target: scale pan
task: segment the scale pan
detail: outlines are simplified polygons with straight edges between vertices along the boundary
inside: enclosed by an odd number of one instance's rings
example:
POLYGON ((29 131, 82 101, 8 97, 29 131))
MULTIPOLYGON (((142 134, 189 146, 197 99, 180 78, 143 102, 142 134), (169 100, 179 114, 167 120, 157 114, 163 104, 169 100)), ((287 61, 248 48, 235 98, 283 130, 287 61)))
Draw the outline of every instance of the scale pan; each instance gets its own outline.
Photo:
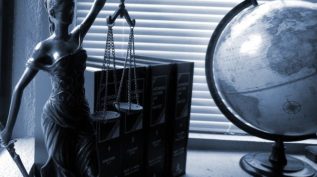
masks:
POLYGON ((124 102, 120 102, 118 103, 114 103, 115 108, 119 111, 125 113, 134 114, 135 112, 135 114, 140 112, 144 109, 143 108, 141 105, 133 103, 124 102))
POLYGON ((120 113, 113 111, 100 111, 93 113, 91 116, 94 122, 95 121, 107 121, 113 119, 119 118, 120 117, 120 113))

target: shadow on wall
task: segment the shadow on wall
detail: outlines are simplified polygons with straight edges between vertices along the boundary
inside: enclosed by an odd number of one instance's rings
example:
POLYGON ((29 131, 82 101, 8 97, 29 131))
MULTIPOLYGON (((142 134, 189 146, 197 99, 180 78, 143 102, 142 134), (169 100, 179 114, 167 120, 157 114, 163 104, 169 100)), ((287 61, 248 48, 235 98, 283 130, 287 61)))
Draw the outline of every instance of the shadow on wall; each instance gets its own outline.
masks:
MULTIPOLYGON (((31 56, 33 49, 38 42, 43 40, 49 36, 48 27, 48 17, 42 1, 28 1, 14 0, 14 13, 13 46, 12 69, 12 84, 15 85, 21 76, 25 68, 25 64, 29 56, 31 56)), ((18 138, 34 136, 36 139, 35 151, 36 149, 35 162, 38 163, 44 163, 47 157, 44 145, 44 141, 42 136, 41 121, 42 108, 48 97, 51 89, 50 86, 50 80, 47 73, 40 71, 33 81, 29 84, 23 94, 23 98, 14 131, 14 137, 20 137, 18 138)))

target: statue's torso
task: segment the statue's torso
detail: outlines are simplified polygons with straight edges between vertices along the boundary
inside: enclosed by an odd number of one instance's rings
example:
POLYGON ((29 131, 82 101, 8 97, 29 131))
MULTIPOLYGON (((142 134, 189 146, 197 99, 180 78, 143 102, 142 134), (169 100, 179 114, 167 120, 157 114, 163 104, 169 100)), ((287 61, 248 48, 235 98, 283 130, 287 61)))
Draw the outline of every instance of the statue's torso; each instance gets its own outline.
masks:
POLYGON ((84 73, 86 66, 86 60, 87 56, 86 51, 81 49, 72 54, 62 57, 56 60, 51 65, 37 63, 33 62, 34 63, 28 64, 38 69, 43 70, 49 73, 51 78, 52 90, 49 98, 43 109, 43 118, 45 119, 49 118, 58 124, 64 127, 77 127, 82 126, 84 122, 87 122, 90 113, 89 108, 87 102, 85 98, 84 79, 84 73))
POLYGON ((84 73, 86 65, 86 60, 87 56, 85 50, 80 50, 75 53, 61 58, 51 65, 47 67, 46 71, 50 72, 51 78, 52 88, 52 92, 50 96, 50 99, 56 102, 60 102, 60 104, 68 105, 70 106, 82 103, 85 99, 84 80, 84 73))

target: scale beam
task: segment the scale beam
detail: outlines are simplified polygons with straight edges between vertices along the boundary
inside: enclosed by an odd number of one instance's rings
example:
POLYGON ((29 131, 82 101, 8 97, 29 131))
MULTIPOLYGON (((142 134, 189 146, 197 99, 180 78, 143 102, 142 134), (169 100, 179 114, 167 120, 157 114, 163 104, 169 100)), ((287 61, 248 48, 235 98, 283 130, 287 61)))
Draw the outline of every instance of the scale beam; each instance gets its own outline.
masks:
POLYGON ((114 12, 114 14, 109 16, 107 20, 107 24, 110 26, 113 26, 117 18, 120 16, 120 18, 125 18, 127 23, 128 23, 130 27, 134 27, 136 22, 135 19, 131 19, 131 18, 126 8, 125 7, 124 0, 121 0, 121 4, 120 4, 118 9, 114 12))

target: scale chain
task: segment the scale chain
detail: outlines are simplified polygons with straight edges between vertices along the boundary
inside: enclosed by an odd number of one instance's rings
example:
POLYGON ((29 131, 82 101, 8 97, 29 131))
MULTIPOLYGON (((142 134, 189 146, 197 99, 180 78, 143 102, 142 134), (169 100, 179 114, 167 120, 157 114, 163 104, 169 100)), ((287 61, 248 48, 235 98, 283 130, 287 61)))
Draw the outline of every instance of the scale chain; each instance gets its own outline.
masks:
MULTIPOLYGON (((108 30, 106 46, 106 56, 104 58, 103 68, 103 72, 106 72, 105 89, 105 93, 103 103, 103 111, 106 112, 107 110, 107 99, 108 87, 109 67, 110 54, 111 50, 110 46, 111 34, 112 28, 110 27, 109 26, 108 30)), ((105 119, 105 114, 104 117, 105 119)))
POLYGON ((135 86, 135 92, 137 104, 139 104, 139 97, 137 83, 136 67, 135 54, 135 43, 134 38, 135 40, 134 35, 134 28, 131 28, 132 42, 132 55, 134 66, 134 72, 135 84, 134 82, 135 86))
POLYGON ((127 56, 128 56, 129 61, 128 80, 128 97, 129 109, 131 109, 131 65, 132 67, 131 62, 131 40, 132 38, 130 33, 129 37, 128 52, 127 56))
POLYGON ((114 40, 112 26, 111 29, 111 47, 112 51, 113 63, 113 68, 114 66, 113 71, 114 75, 113 73, 114 84, 115 90, 115 94, 117 94, 117 78, 116 73, 117 75, 116 68, 116 56, 115 51, 114 40))
MULTIPOLYGON (((131 27, 128 41, 127 51, 126 56, 124 61, 123 72, 121 78, 117 96, 116 101, 117 104, 119 104, 122 89, 123 85, 123 81, 125 77, 125 73, 126 74, 128 74, 127 79, 127 94, 128 98, 127 98, 129 110, 133 109, 132 108, 132 94, 135 94, 136 103, 139 104, 139 99, 137 83, 136 63, 135 60, 135 48, 134 41, 135 43, 134 36, 134 27, 131 27), (132 84, 134 84, 134 93, 132 90, 132 84), (126 73, 126 69, 127 65, 129 65, 127 69, 128 69, 127 73, 126 73)), ((112 46, 113 48, 115 47, 113 46, 112 46)))
POLYGON ((122 88, 123 84, 123 82, 125 75, 125 70, 127 62, 128 57, 126 56, 123 69, 121 77, 120 82, 119 88, 116 100, 116 103, 120 103, 119 102, 121 95, 122 88))
MULTIPOLYGON (((116 101, 118 104, 121 96, 122 87, 123 85, 123 81, 125 76, 125 70, 123 70, 120 82, 118 93, 116 101)), ((130 37, 132 36, 129 36, 129 40, 127 52, 123 68, 125 69, 128 62, 130 50, 130 37)), ((129 75, 128 78, 128 101, 130 100, 129 81, 129 75)), ((130 65, 130 60, 129 63, 130 65)))

